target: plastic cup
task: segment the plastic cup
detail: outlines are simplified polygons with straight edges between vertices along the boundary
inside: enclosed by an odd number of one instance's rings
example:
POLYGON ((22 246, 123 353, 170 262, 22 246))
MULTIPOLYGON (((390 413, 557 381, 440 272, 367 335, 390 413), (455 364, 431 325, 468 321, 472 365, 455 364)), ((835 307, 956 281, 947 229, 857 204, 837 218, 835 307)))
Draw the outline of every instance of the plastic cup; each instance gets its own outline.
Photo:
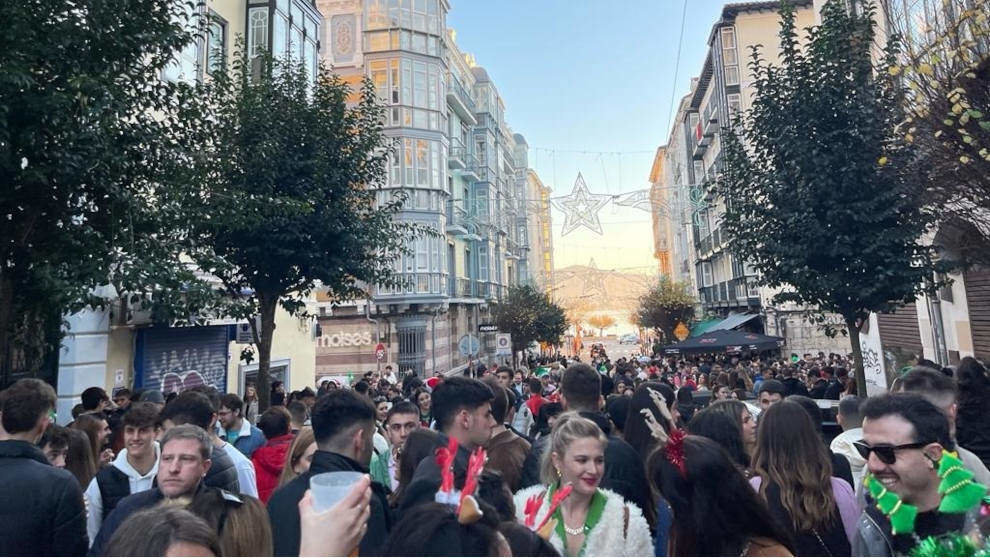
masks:
POLYGON ((352 471, 338 471, 318 474, 311 477, 310 484, 314 508, 319 513, 329 509, 344 498, 361 478, 363 473, 352 471))

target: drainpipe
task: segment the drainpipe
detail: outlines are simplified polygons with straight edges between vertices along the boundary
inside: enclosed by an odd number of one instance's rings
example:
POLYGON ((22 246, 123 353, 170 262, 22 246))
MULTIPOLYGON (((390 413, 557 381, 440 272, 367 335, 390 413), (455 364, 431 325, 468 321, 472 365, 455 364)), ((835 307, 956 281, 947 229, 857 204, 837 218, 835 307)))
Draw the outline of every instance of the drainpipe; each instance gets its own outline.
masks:
MULTIPOLYGON (((374 324, 376 333, 375 340, 376 345, 381 342, 380 337, 380 331, 379 324, 378 320, 371 318, 370 311, 371 300, 367 298, 365 309, 365 316, 368 321, 374 324)), ((381 371, 381 361, 376 358, 376 371, 380 373, 381 371)), ((386 359, 389 351, 387 347, 386 352, 386 359)))
MULTIPOLYGON (((945 335, 941 309, 940 296, 937 290, 933 288, 929 288, 926 294, 927 308, 932 329, 933 344, 937 363, 943 367, 949 364, 945 339, 945 335)), ((930 287, 933 285, 933 280, 929 277, 926 281, 930 287)))

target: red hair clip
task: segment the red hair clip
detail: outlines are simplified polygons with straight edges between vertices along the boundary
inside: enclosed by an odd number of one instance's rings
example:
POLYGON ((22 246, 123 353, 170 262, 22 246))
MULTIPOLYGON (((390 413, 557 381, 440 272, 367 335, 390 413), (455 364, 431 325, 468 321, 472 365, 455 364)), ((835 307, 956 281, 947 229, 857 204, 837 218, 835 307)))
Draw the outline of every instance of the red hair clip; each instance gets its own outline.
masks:
POLYGON ((686 477, 686 470, 683 443, 686 437, 686 433, 680 429, 675 429, 670 433, 668 441, 663 451, 666 459, 678 469, 682 477, 686 477))

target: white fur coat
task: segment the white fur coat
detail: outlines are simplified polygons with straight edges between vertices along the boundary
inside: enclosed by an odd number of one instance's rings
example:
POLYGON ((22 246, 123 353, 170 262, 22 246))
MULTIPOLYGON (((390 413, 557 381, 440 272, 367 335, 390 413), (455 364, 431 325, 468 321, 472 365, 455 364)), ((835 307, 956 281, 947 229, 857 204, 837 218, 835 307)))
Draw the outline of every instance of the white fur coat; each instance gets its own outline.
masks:
MULTIPOLYGON (((601 518, 587 535, 583 555, 588 557, 611 556, 654 556, 654 549, 648 524, 639 508, 634 504, 625 502, 620 495, 605 489, 600 489, 607 499, 601 518), (625 515, 624 507, 628 509, 628 529, 625 524, 625 515)), ((547 490, 545 486, 537 485, 518 491, 513 498, 517 512, 517 518, 521 524, 525 518, 524 512, 527 500, 531 497, 547 490)), ((549 542, 565 557, 564 543, 555 529, 549 542)), ((537 517, 540 522, 549 510, 550 499, 548 492, 544 497, 537 517)))

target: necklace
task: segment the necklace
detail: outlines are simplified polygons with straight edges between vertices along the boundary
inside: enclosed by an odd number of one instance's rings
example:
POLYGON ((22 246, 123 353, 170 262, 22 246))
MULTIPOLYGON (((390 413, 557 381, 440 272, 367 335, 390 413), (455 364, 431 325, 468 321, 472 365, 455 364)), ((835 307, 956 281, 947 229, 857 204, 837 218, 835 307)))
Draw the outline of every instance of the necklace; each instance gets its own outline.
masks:
POLYGON ((583 534, 585 530, 585 526, 582 525, 581 527, 574 529, 568 527, 566 523, 563 523, 564 527, 566 533, 573 536, 577 536, 583 534))

